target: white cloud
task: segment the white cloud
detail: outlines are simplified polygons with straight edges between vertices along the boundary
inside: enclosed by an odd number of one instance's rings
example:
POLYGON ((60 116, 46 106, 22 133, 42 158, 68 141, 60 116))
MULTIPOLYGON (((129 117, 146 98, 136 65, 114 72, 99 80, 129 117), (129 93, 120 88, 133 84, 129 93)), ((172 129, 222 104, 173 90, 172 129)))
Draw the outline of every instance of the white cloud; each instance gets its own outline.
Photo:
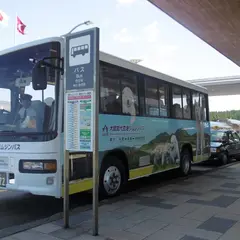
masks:
POLYGON ((131 4, 137 1, 138 0, 117 0, 117 3, 120 4, 125 4, 123 5, 131 4))
POLYGON ((103 20, 100 25, 102 26, 100 27, 107 28, 110 26, 111 22, 112 21, 108 18, 107 18, 103 19, 103 20))
POLYGON ((151 46, 151 49, 143 56, 142 57, 143 61, 140 64, 144 66, 160 72, 168 74, 171 72, 173 72, 172 65, 172 59, 173 59, 175 55, 177 50, 177 46, 173 45, 162 45, 156 46, 158 45, 154 46, 151 46))
POLYGON ((159 58, 161 55, 170 57, 171 55, 172 57, 173 53, 174 55, 178 47, 175 45, 160 45, 156 47, 156 50, 157 54, 160 54, 159 58))
POLYGON ((123 28, 119 33, 114 36, 114 40, 117 41, 124 43, 129 43, 134 41, 136 39, 132 36, 131 36, 127 28, 123 28))
POLYGON ((155 21, 153 22, 145 27, 144 26, 143 32, 145 37, 148 42, 152 43, 157 41, 160 33, 159 26, 157 21, 155 21))
POLYGON ((209 97, 209 105, 210 111, 221 111, 232 110, 236 110, 240 109, 239 105, 240 95, 233 95, 231 96, 214 96, 209 97), (228 103, 231 102, 231 104, 228 103))

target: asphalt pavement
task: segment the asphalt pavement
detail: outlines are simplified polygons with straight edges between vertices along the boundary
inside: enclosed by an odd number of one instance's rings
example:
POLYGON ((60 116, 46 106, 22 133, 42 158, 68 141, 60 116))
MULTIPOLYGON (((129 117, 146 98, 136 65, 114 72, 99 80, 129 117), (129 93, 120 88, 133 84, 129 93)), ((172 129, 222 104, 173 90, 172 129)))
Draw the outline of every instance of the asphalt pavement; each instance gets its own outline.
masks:
POLYGON ((43 239, 46 240, 104 240, 173 240, 239 240, 240 230, 240 162, 216 169, 204 174, 197 174, 196 168, 194 169, 196 174, 189 178, 182 178, 177 181, 169 181, 160 186, 152 184, 153 188, 146 188, 127 193, 113 199, 109 199, 102 201, 99 207, 98 228, 98 236, 93 236, 93 212, 90 204, 87 210, 79 209, 75 209, 70 214, 69 222, 70 228, 64 228, 64 223, 63 219, 56 220, 35 226, 10 234, 4 236, 3 240, 43 239))
MULTIPOLYGON (((25 224, 35 221, 41 221, 41 219, 45 219, 62 212, 63 207, 63 203, 62 199, 57 199, 50 197, 40 196, 36 196, 26 193, 15 192, 5 191, 0 191, 0 232, 7 228, 11 233, 11 229, 19 225, 25 224)), ((125 192, 129 192, 137 190, 143 192, 147 189, 151 188, 160 187, 167 184, 179 183, 185 179, 178 176, 178 171, 171 171, 161 174, 153 175, 153 176, 132 181, 128 185, 125 192)), ((81 193, 74 195, 70 197, 70 208, 73 209, 83 206, 91 204, 92 197, 91 193, 81 193)), ((213 171, 217 168, 216 164, 206 163, 208 164, 204 164, 193 166, 193 170, 192 175, 189 176, 190 178, 198 175, 203 174, 209 171, 213 171)), ((61 214, 60 215, 56 218, 60 218, 61 214)), ((123 196, 119 196, 124 198, 124 193, 123 196)), ((116 201, 117 199, 120 197, 116 197, 116 201)))

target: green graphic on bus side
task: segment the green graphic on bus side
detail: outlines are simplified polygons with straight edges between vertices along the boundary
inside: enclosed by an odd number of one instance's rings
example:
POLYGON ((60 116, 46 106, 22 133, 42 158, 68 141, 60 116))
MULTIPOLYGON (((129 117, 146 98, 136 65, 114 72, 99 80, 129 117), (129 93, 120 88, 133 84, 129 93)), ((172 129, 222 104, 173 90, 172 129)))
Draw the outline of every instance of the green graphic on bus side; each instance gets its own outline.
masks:
POLYGON ((194 162, 197 162, 207 160, 210 155, 209 147, 210 139, 210 130, 208 126, 204 127, 201 135, 197 130, 196 121, 170 119, 150 118, 145 118, 137 117, 134 124, 129 124, 130 117, 126 116, 100 115, 100 124, 99 128, 100 142, 100 151, 102 156, 104 156, 104 152, 115 149, 121 149, 125 154, 128 160, 129 169, 137 169, 141 167, 153 165, 153 172, 162 171, 178 167, 180 165, 182 146, 189 146, 189 150, 194 162))

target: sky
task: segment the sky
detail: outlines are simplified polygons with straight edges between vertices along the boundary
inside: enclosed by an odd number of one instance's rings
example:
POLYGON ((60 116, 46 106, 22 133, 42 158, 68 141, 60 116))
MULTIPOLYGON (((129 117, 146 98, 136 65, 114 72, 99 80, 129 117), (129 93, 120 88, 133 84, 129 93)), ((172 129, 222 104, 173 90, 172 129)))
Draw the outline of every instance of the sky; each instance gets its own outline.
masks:
MULTIPOLYGON (((19 44, 47 37, 59 36, 69 31, 77 24, 90 19, 94 24, 91 26, 96 26, 100 28, 100 50, 128 60, 133 59, 142 59, 141 65, 151 68, 158 71, 184 80, 200 78, 240 75, 240 68, 189 31, 169 17, 164 13, 145 0, 73 0, 69 1, 57 0, 46 0, 36 1, 22 0, 20 1, 12 0, 1 1, 0 8, 10 17, 8 26, 0 27, 0 50, 19 44), (15 31, 15 19, 16 13, 27 26, 26 31, 27 34, 23 36, 15 31)), ((222 110, 240 109, 240 105, 238 103, 240 99, 240 96, 210 97, 210 111, 222 110)), ((78 29, 84 29, 87 27, 83 26, 78 29)))

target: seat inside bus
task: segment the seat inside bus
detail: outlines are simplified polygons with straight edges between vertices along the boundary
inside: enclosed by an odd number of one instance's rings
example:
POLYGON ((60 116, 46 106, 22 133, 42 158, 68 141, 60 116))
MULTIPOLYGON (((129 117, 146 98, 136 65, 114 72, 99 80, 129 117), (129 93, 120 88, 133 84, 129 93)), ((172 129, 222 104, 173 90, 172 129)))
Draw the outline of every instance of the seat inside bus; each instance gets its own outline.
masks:
POLYGON ((37 130, 38 132, 42 132, 43 130, 44 117, 45 109, 45 103, 44 103, 39 100, 34 100, 31 105, 32 107, 36 112, 36 124, 37 130))
POLYGON ((54 129, 55 129, 55 102, 54 99, 50 108, 50 116, 48 126, 48 131, 50 131, 54 129))
POLYGON ((182 116, 182 107, 181 109, 180 104, 175 103, 173 106, 173 116, 177 118, 181 118, 182 116))
POLYGON ((44 99, 45 106, 46 104, 45 109, 45 116, 44 127, 44 131, 48 131, 47 132, 52 130, 55 129, 55 100, 51 97, 44 99))

